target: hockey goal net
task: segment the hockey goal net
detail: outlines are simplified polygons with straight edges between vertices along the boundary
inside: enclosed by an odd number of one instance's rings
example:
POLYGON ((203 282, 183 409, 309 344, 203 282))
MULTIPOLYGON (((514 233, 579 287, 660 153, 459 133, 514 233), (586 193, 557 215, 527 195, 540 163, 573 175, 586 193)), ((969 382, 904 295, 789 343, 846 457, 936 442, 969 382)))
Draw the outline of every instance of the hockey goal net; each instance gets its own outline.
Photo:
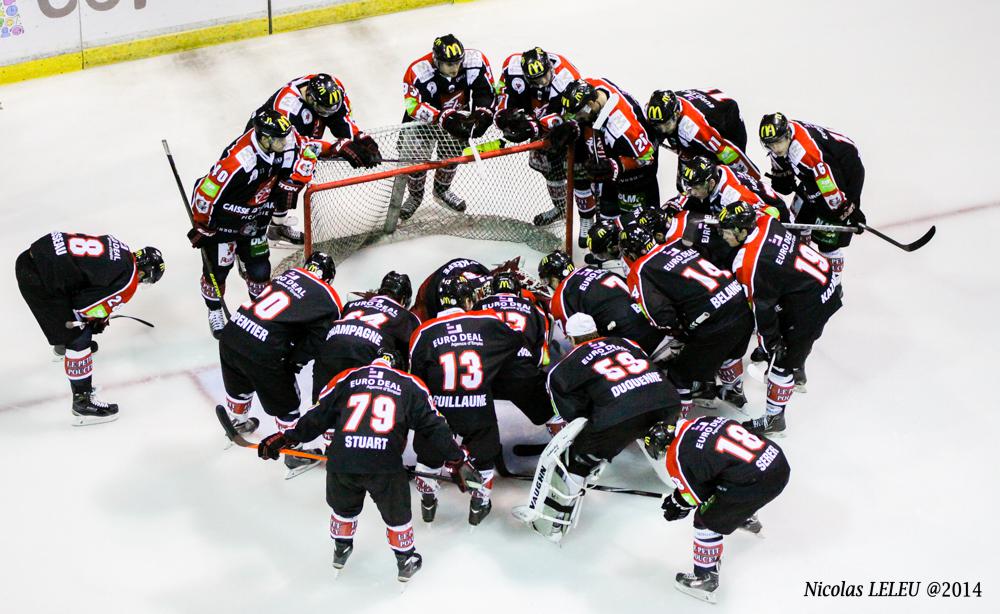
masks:
MULTIPOLYGON (((281 269, 298 263, 314 250, 328 253, 339 263, 364 246, 434 235, 449 235, 482 240, 512 241, 545 252, 568 245, 567 221, 563 218, 546 227, 537 227, 531 222, 535 216, 553 206, 545 178, 529 166, 529 155, 545 146, 542 142, 506 146, 495 128, 470 143, 456 140, 434 125, 408 123, 369 131, 378 144, 385 162, 372 169, 353 169, 344 161, 336 159, 320 161, 311 184, 306 189, 304 203, 306 243, 303 250, 286 259, 281 269), (456 212, 434 199, 435 172, 455 168, 450 190, 466 202, 466 211, 456 212), (408 184, 417 173, 423 173, 423 198, 413 217, 403 220, 400 213, 412 187, 408 184), (476 146, 479 160, 473 153, 471 146, 476 146)), ((567 202, 572 203, 571 182, 567 189, 567 202)))

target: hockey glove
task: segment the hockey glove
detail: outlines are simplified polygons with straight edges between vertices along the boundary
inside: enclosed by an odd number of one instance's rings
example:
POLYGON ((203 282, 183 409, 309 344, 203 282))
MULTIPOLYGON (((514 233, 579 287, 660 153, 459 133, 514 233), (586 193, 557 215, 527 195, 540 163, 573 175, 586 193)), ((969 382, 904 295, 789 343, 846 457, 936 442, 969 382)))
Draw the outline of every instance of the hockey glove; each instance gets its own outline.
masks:
POLYGON ((866 218, 858 206, 849 201, 844 203, 838 211, 837 214, 841 221, 845 222, 848 225, 855 226, 866 222, 866 218))
POLYGON ((504 109, 495 113, 494 120, 495 124, 499 130, 504 131, 508 129, 516 114, 521 110, 504 109))
POLYGON ((366 134, 361 134, 354 140, 365 152, 363 157, 366 167, 374 167, 382 162, 382 156, 377 143, 372 137, 366 134))
POLYGON ((444 464, 461 492, 465 492, 471 489, 479 489, 482 485, 482 477, 479 473, 472 465, 469 459, 468 452, 462 447, 462 459, 448 461, 444 464))
POLYGON ((620 170, 620 165, 615 159, 602 157, 588 159, 585 165, 585 169, 594 181, 601 182, 609 181, 614 182, 618 177, 620 170))
POLYGON ((796 185, 794 174, 792 170, 774 170, 770 173, 765 175, 771 179, 771 186, 776 192, 787 195, 791 194, 795 191, 796 185))
POLYGON ((579 126, 573 121, 568 121, 557 125, 550 130, 548 138, 550 149, 557 151, 562 151, 566 149, 576 140, 580 133, 579 126))
POLYGON ((786 347, 783 340, 779 335, 774 339, 766 341, 765 350, 769 358, 773 357, 775 361, 779 360, 786 351, 786 347))
POLYGON ((685 501, 680 495, 679 490, 675 490, 670 494, 666 495, 661 506, 663 510, 663 517, 668 521, 673 521, 681 519, 687 516, 694 507, 685 501))
POLYGON ((352 168, 366 167, 365 158, 367 152, 358 142, 347 139, 341 139, 334 147, 334 153, 349 163, 352 168))
POLYGON ((257 446, 258 456, 262 459, 269 460, 275 460, 279 458, 281 449, 285 448, 289 443, 284 433, 278 432, 264 438, 257 446))
POLYGON ((448 109, 441 114, 439 119, 441 127, 449 134, 458 139, 463 140, 467 140, 470 136, 474 125, 469 116, 465 113, 456 109, 448 109))
POLYGON ((109 326, 110 322, 110 317, 106 318, 101 318, 92 320, 87 324, 92 334, 101 334, 109 326))
POLYGON ((492 123, 493 115, 490 109, 482 107, 478 107, 472 112, 471 119, 474 125, 471 131, 471 137, 478 138, 484 135, 492 123))
POLYGON ((198 248, 205 247, 209 240, 215 233, 207 228, 200 226, 195 226, 188 231, 187 236, 193 248, 198 248))
POLYGON ((503 131, 504 138, 512 142, 520 142, 536 138, 539 133, 539 124, 534 118, 526 116, 523 111, 518 110, 511 117, 503 131))

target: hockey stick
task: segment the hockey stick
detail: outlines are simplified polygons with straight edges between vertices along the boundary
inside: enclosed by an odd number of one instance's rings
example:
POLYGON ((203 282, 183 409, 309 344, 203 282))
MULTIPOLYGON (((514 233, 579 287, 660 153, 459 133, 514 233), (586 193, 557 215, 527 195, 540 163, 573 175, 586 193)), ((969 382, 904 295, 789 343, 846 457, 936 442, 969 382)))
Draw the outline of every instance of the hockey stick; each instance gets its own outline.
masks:
MULTIPOLYGON (((656 492, 595 484, 587 484, 587 489, 613 493, 626 494, 655 498, 659 498, 663 497, 663 493, 656 493, 656 492)), ((534 481, 534 475, 515 474, 508 469, 503 458, 502 450, 495 462, 495 467, 498 474, 502 477, 522 481, 534 481)), ((517 454, 517 449, 521 446, 514 446, 515 454, 517 454)))
POLYGON ((936 232, 936 226, 933 226, 919 238, 911 243, 905 244, 898 241, 888 236, 880 231, 860 222, 857 226, 833 226, 814 224, 805 224, 787 223, 782 226, 792 230, 812 230, 843 233, 852 233, 859 234, 862 232, 867 231, 889 243, 905 251, 910 252, 917 250, 927 244, 934 236, 936 232))
MULTIPOLYGON (((189 201, 181 180, 173 157, 166 139, 162 139, 161 142, 174 177, 184 205, 185 210, 193 229, 194 225, 193 211, 192 213, 189 201)), ((231 316, 219 284, 213 272, 206 248, 203 247, 199 249, 201 254, 205 271, 212 286, 220 302, 224 314, 227 322, 231 316)))
MULTIPOLYGON (((258 449, 258 444, 250 442, 237 432, 229 419, 226 409, 221 405, 216 405, 215 413, 228 439, 238 446, 250 449, 258 449)), ((457 481, 454 477, 417 471, 410 467, 406 467, 407 473, 411 476, 420 477, 453 483, 457 485, 457 481)), ((281 448, 280 453, 284 455, 322 461, 326 461, 328 456, 315 454, 287 448, 281 448)), ((474 482, 467 482, 467 487, 472 490, 480 489, 482 485, 474 482)))
MULTIPOLYGON (((109 316, 109 319, 125 318, 128 319, 133 320, 146 326, 151 328, 155 328, 154 324, 145 320, 135 317, 122 314, 109 316)), ((66 328, 74 328, 78 327, 81 328, 85 327, 88 323, 81 321, 67 321, 65 324, 66 328)))

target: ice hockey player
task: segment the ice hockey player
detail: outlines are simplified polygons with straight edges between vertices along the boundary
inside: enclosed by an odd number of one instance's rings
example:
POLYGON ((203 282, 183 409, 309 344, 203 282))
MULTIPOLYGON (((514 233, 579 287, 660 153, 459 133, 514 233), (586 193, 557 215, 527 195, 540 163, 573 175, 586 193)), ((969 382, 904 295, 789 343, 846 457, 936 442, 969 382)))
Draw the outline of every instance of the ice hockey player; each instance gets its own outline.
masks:
POLYGON ((762 434, 781 432, 786 428, 785 408, 794 391, 794 370, 802 368, 814 343, 821 335, 826 322, 843 305, 840 278, 827 258, 812 248, 772 217, 759 214, 745 203, 735 203, 726 206, 719 215, 718 231, 730 246, 739 246, 732 268, 753 308, 760 344, 774 359, 768 374, 766 413, 761 417, 745 424, 747 428, 762 434))
POLYGON ((532 353, 530 358, 537 366, 545 366, 549 364, 548 347, 549 320, 540 307, 531 300, 522 295, 522 284, 517 274, 510 271, 500 271, 492 274, 487 285, 488 295, 476 302, 473 307, 473 311, 493 310, 513 330, 522 334, 525 346, 532 353))
MULTIPOLYGON (((295 375, 310 358, 300 347, 307 338, 323 334, 329 327, 330 322, 340 318, 342 304, 337 292, 329 285, 336 273, 333 259, 321 252, 313 252, 302 267, 291 268, 273 279, 256 299, 241 306, 224 328, 220 340, 219 351, 228 415, 237 431, 244 434, 254 431, 258 425, 257 419, 248 417, 254 393, 256 393, 264 412, 273 417, 279 432, 291 428, 299 418, 300 395, 295 375)), ((316 462, 288 455, 285 460, 289 479, 314 466, 316 462)))
POLYGON ((318 405, 305 415, 294 428, 268 436, 258 445, 258 455, 264 459, 277 459, 283 447, 298 447, 328 432, 326 499, 331 508, 330 535, 335 545, 333 566, 337 573, 344 567, 354 548, 354 537, 366 493, 372 497, 387 527, 387 539, 397 561, 397 581, 406 582, 422 567, 422 558, 414 546, 409 482, 402 460, 409 430, 415 431, 445 459, 445 466, 461 489, 478 485, 482 480, 453 439, 446 422, 436 410, 427 387, 421 380, 398 369, 397 356, 392 350, 385 350, 369 365, 341 372, 324 390, 318 405))
POLYGON ((132 298, 139 284, 154 284, 162 277, 166 267, 158 248, 148 246, 134 252, 124 243, 112 235, 93 236, 84 234, 55 231, 38 239, 18 256, 15 263, 15 274, 21 294, 56 355, 63 355, 64 367, 72 392, 73 426, 79 426, 112 421, 118 418, 118 405, 97 399, 92 386, 93 357, 97 344, 91 338, 105 330, 112 315, 132 298))
POLYGON ((693 509, 697 509, 694 516, 693 573, 677 573, 674 587, 687 594, 714 604, 719 583, 719 571, 723 549, 723 537, 740 528, 758 536, 763 528, 755 513, 781 493, 789 480, 790 470, 785 454, 777 444, 765 438, 754 435, 738 423, 723 417, 705 417, 654 426, 645 439, 647 451, 654 459, 666 455, 666 467, 677 488, 665 496, 662 505, 664 518, 669 522, 683 518, 693 509))
POLYGON ((650 232, 657 243, 662 244, 666 238, 666 234, 671 227, 673 212, 657 205, 653 205, 634 210, 621 216, 619 220, 622 230, 636 224, 641 226, 650 232))
MULTIPOLYGON (((404 123, 417 121, 441 127, 439 132, 404 129, 400 136, 400 151, 409 159, 430 159, 436 147, 439 160, 459 156, 471 138, 481 137, 493 123, 494 92, 490 64, 482 51, 466 48, 454 35, 448 34, 435 39, 431 52, 414 61, 404 74, 404 123)), ((450 189, 458 168, 450 166, 435 170, 433 182, 433 198, 439 204, 457 212, 465 212, 466 200, 450 189)), ((401 206, 400 218, 407 221, 423 202, 426 171, 409 175, 407 180, 408 196, 401 206)))
MULTIPOLYGON (((721 237, 714 227, 716 221, 714 215, 698 212, 688 209, 683 209, 674 214, 663 242, 668 243, 679 239, 685 247, 691 247, 697 250, 701 256, 721 269, 727 269, 732 265, 737 249, 729 246, 721 237)), ((680 198, 684 201, 691 200, 686 197, 680 198)))
MULTIPOLYGON (((266 232, 277 202, 286 202, 287 194, 299 191, 312 177, 318 152, 327 147, 328 143, 307 139, 298 135, 287 118, 275 111, 269 109, 259 112, 254 119, 254 127, 228 146, 209 174, 198 180, 191 201, 194 225, 187 235, 193 247, 204 249, 220 290, 224 295, 226 278, 238 257, 242 265, 241 271, 245 276, 250 298, 255 299, 269 282, 271 270, 266 232)), ((226 323, 220 297, 209 280, 208 271, 203 270, 201 284, 202 296, 209 310, 209 326, 216 339, 226 323)))
POLYGON ((586 264, 601 268, 614 262, 620 259, 619 241, 620 223, 625 217, 633 215, 631 212, 618 219, 610 218, 598 218, 588 231, 587 247, 588 253, 584 255, 586 264))
MULTIPOLYGON (((562 149, 580 137, 577 151, 598 196, 601 216, 616 217, 621 213, 644 206, 659 204, 659 192, 656 178, 657 166, 654 147, 650 141, 642 122, 642 108, 631 96, 606 79, 581 79, 570 84, 561 96, 564 123, 553 128, 550 134, 550 145, 557 150, 562 149)), ((578 245, 585 248, 587 233, 597 211, 597 205, 581 204, 581 200, 593 203, 595 198, 588 194, 586 180, 582 175, 576 183, 582 191, 575 194, 581 219, 578 245)))
MULTIPOLYGON (((306 352, 313 354, 313 403, 332 377, 346 369, 359 367, 371 362, 380 348, 392 349, 404 356, 408 353, 409 340, 415 330, 419 327, 420 321, 408 308, 412 293, 409 276, 391 270, 383 279, 375 295, 344 304, 342 318, 333 323, 323 338, 308 340, 312 347, 306 352)), ((406 367, 405 362, 400 367, 406 367)))
MULTIPOLYGON (((664 90, 655 90, 645 108, 645 118, 651 129, 650 134, 658 146, 662 145, 678 155, 678 165, 696 156, 707 156, 737 172, 744 172, 759 180, 761 173, 746 154, 747 134, 745 125, 736 101, 727 97, 718 89, 702 90, 691 89, 678 91, 664 90)), ((680 190, 680 175, 678 171, 678 190, 680 190)))
MULTIPOLYGON (((351 115, 350 101, 340 80, 325 73, 317 73, 297 78, 286 84, 271 96, 256 112, 271 109, 287 117, 298 134, 311 139, 322 139, 328 128, 335 139, 324 157, 337 156, 343 158, 354 168, 372 168, 382 161, 377 143, 356 124, 351 115)), ((294 244, 303 244, 302 232, 294 228, 295 220, 287 211, 296 208, 297 192, 287 192, 285 202, 278 201, 268 231, 268 238, 273 241, 287 241, 294 244)), ((249 131, 254 127, 252 117, 243 131, 249 131)))
MULTIPOLYGON (((569 60, 561 55, 535 47, 522 53, 514 53, 506 59, 496 88, 497 94, 494 122, 506 140, 516 143, 545 136, 552 127, 562 122, 560 97, 569 84, 581 78, 581 74, 569 60)), ((534 150, 529 155, 529 166, 544 176, 553 207, 533 217, 535 226, 547 226, 564 217, 566 206, 566 161, 565 150, 534 150)))
POLYGON ((419 288, 412 310, 423 322, 435 318, 443 307, 438 295, 439 288, 445 278, 458 275, 462 275, 472 283, 476 293, 488 280, 491 273, 487 267, 478 261, 467 258, 454 258, 443 265, 426 278, 419 288))
POLYGON ((645 351, 652 353, 664 339, 665 333, 654 328, 631 297, 625 279, 610 271, 587 266, 577 269, 565 252, 558 250, 543 257, 538 266, 539 278, 553 289, 553 295, 550 305, 551 314, 561 322, 564 328, 569 318, 576 313, 586 313, 594 319, 601 335, 623 337, 634 341, 645 351))
POLYGON ((764 183, 747 174, 734 171, 731 167, 717 164, 709 158, 701 155, 679 163, 679 179, 685 194, 689 197, 686 201, 685 208, 699 213, 716 215, 725 205, 738 201, 750 204, 757 210, 787 222, 789 218, 788 208, 780 196, 764 183))
POLYGON ((718 393, 719 397, 739 407, 746 404, 743 388, 743 368, 742 359, 754 330, 754 320, 739 282, 730 271, 716 266, 678 239, 657 246, 648 231, 638 225, 622 231, 622 249, 628 259, 633 260, 627 281, 631 294, 653 324, 684 344, 680 352, 668 362, 667 372, 681 399, 683 416, 687 416, 693 404, 693 386, 695 382, 714 382, 717 372, 722 385, 718 393))
MULTIPOLYGON (((791 208, 797 223, 838 225, 842 224, 855 225, 867 221, 861 210, 861 195, 864 182, 865 170, 855 143, 847 137, 826 128, 789 118, 780 112, 763 116, 760 125, 760 140, 768 152, 771 162, 771 182, 774 189, 781 194, 795 193, 796 197, 791 208)), ((810 236, 818 249, 831 263, 834 274, 843 272, 844 260, 842 249, 850 243, 853 234, 824 231, 813 231, 810 236)))
MULTIPOLYGON (((501 450, 493 389, 497 379, 513 379, 518 372, 526 367, 538 373, 537 367, 522 359, 530 356, 522 335, 510 328, 493 311, 469 311, 473 305, 473 287, 463 275, 445 278, 439 292, 442 303, 447 306, 437 318, 424 322, 414 334, 410 344, 410 371, 427 383, 437 408, 445 417, 454 433, 462 437, 462 444, 468 451, 473 465, 483 476, 483 486, 472 493, 469 512, 469 524, 478 525, 490 512, 495 461, 501 450)), ((433 522, 437 507, 437 482, 417 477, 416 486, 421 495, 422 518, 427 522, 433 522)), ((413 445, 420 471, 437 472, 444 460, 437 451, 418 436, 413 445)), ((541 424, 553 416, 551 407, 544 406, 521 408, 535 424, 541 424)), ((536 381, 544 399, 544 376, 524 377, 522 386, 536 381)))
POLYGON ((556 435, 541 455, 527 509, 516 510, 514 514, 552 542, 558 542, 577 522, 582 496, 587 483, 595 480, 603 467, 633 441, 640 439, 659 421, 676 421, 679 410, 678 397, 668 380, 653 364, 649 356, 631 341, 617 336, 601 337, 592 317, 578 312, 569 319, 566 329, 574 348, 549 371, 548 386, 554 409, 570 424, 556 435))

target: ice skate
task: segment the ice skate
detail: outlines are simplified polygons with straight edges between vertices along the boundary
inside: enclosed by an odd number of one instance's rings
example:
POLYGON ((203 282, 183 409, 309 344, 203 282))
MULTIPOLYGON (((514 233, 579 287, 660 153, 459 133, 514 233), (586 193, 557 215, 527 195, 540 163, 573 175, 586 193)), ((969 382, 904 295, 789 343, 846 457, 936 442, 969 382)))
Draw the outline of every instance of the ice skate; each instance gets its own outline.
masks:
POLYGON ((406 552, 395 552, 398 572, 397 575, 397 580, 402 583, 409 582, 412 578, 422 567, 422 556, 412 549, 406 552))
POLYGON ((289 225, 279 224, 273 222, 268 226, 267 233, 268 242, 293 246, 304 245, 304 233, 289 225))
POLYGON ((795 392, 800 393, 806 393, 807 376, 803 366, 801 368, 793 370, 793 374, 795 387, 795 392))
POLYGON ((740 525, 739 529, 752 534, 763 539, 764 536, 762 532, 763 527, 756 514, 754 514, 740 525))
POLYGON ((256 417, 246 418, 245 416, 241 416, 242 419, 230 418, 232 424, 237 433, 244 436, 255 432, 259 425, 259 421, 256 417))
POLYGON ((723 386, 718 389, 718 398, 721 400, 731 404, 738 409, 743 408, 748 402, 743 390, 742 385, 734 388, 723 386))
MULTIPOLYGON (((291 479, 319 465, 321 461, 317 459, 305 458, 286 454, 284 457, 284 464, 288 470, 285 477, 286 480, 291 479)), ((299 451, 317 455, 322 455, 323 451, 319 449, 302 449, 299 444, 292 448, 299 451)))
POLYGON ((457 212, 464 212, 466 209, 466 201, 449 188, 443 189, 436 187, 434 191, 434 200, 439 204, 457 212))
POLYGON ((488 516, 492 508, 491 500, 473 496, 470 502, 468 522, 473 526, 478 526, 486 516, 488 516))
POLYGON ((404 202, 402 203, 399 216, 402 221, 410 219, 415 213, 421 204, 424 196, 423 192, 413 192, 411 191, 404 202))
POLYGON ((432 494, 421 494, 421 514, 422 520, 426 523, 432 523, 435 518, 438 505, 438 500, 436 496, 432 494))
POLYGON ((766 362, 770 359, 763 347, 757 346, 753 351, 750 356, 750 360, 753 362, 766 362))
POLYGON ((540 227, 544 227, 564 218, 565 212, 565 207, 553 206, 553 207, 543 212, 536 215, 533 219, 533 225, 540 227))
POLYGON ((348 559, 352 553, 354 547, 352 541, 335 540, 335 550, 332 565, 335 571, 335 577, 339 575, 340 570, 345 566, 348 559))
POLYGON ((776 414, 767 413, 761 417, 742 423, 743 427, 752 432, 759 435, 769 435, 781 433, 786 429, 786 425, 784 411, 776 414))
POLYGON ((226 323, 226 319, 225 314, 221 307, 217 309, 209 310, 208 315, 208 320, 211 332, 214 338, 218 340, 221 337, 222 331, 226 323))
POLYGON ((118 404, 110 403, 97 399, 95 392, 87 392, 73 394, 72 413, 74 417, 73 426, 83 426, 113 421, 118 418, 118 404))
POLYGON ((680 591, 701 600, 711 603, 716 603, 715 591, 717 590, 719 583, 719 574, 716 572, 708 572, 703 574, 685 573, 678 573, 675 578, 675 587, 680 591))

